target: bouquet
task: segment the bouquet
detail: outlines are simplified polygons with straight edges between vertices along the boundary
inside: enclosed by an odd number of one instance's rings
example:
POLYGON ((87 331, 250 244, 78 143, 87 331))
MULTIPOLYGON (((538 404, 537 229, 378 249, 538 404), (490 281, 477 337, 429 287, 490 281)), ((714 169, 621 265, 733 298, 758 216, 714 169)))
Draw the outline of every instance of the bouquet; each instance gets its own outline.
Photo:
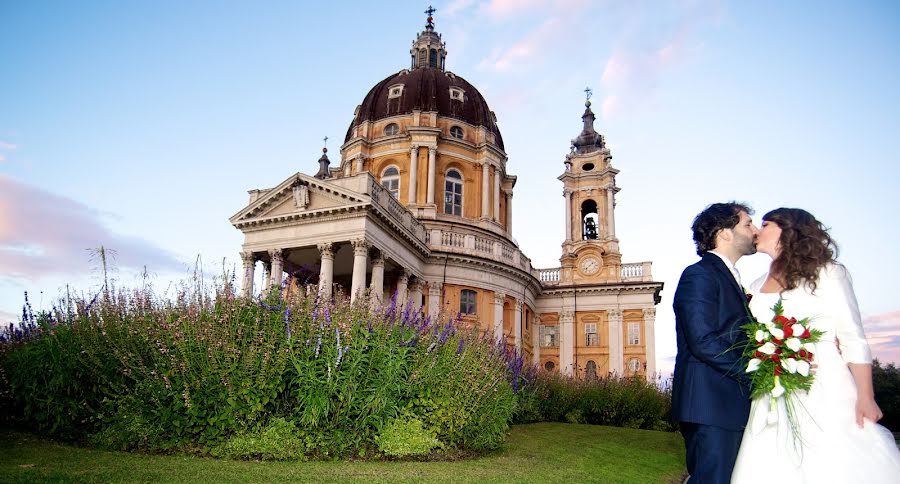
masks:
POLYGON ((815 377, 811 370, 814 360, 815 345, 821 338, 823 331, 810 328, 810 318, 797 319, 785 317, 781 298, 772 309, 775 314, 771 322, 761 323, 752 317, 750 323, 744 326, 749 342, 744 351, 744 357, 749 360, 745 373, 752 373, 751 384, 753 399, 769 394, 774 400, 790 397, 795 391, 809 391, 815 377))

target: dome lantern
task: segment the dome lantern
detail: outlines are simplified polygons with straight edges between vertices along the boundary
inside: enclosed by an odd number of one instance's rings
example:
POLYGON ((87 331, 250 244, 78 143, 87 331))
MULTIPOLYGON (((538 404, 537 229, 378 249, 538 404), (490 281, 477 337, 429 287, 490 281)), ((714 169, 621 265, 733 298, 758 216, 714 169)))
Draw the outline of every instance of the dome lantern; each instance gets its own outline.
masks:
POLYGON ((430 6, 425 12, 428 16, 426 22, 425 30, 419 33, 410 50, 411 60, 411 69, 427 67, 445 70, 446 45, 441 39, 441 34, 434 32, 434 24, 432 15, 437 10, 430 6))

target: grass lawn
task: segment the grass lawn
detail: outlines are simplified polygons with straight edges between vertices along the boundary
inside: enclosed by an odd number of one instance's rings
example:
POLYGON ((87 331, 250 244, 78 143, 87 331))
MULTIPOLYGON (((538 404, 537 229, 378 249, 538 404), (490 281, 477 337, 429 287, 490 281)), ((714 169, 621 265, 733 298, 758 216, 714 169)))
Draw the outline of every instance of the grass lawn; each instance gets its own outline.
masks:
POLYGON ((514 426, 506 445, 502 450, 480 458, 454 462, 265 462, 229 461, 183 456, 156 456, 92 450, 44 441, 30 435, 0 430, 0 482, 71 481, 165 481, 193 482, 340 481, 390 482, 405 481, 482 482, 585 482, 624 483, 681 482, 684 471, 684 447, 680 434, 587 425, 541 423, 514 426))

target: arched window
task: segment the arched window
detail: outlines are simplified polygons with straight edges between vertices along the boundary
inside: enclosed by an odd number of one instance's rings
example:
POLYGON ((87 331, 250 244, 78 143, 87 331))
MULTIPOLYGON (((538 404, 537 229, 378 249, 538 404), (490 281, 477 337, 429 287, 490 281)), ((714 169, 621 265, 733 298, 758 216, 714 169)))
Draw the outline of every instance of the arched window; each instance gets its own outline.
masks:
POLYGON ((384 131, 383 131, 385 136, 390 136, 397 135, 399 132, 399 126, 395 123, 389 123, 389 124, 385 126, 384 131))
POLYGON ((583 239, 588 240, 599 239, 598 228, 598 224, 599 218, 597 212, 597 203, 593 200, 588 199, 583 202, 581 206, 582 231, 583 239))
POLYGON ((461 216, 462 214, 463 188, 463 182, 461 174, 456 169, 451 169, 446 173, 445 180, 444 212, 447 214, 461 216))
POLYGON ((598 378, 597 371, 597 367, 595 362, 591 360, 586 362, 585 371, 585 378, 589 380, 594 380, 598 378))
POLYGON ((450 128, 450 134, 453 138, 462 139, 464 138, 464 133, 461 127, 457 126, 454 126, 450 128))
POLYGON ((463 314, 476 314, 477 308, 476 300, 477 296, 477 292, 472 290, 466 289, 462 289, 460 297, 460 307, 459 312, 463 314))
POLYGON ((394 166, 390 166, 384 170, 381 176, 381 184, 395 199, 399 199, 400 178, 398 169, 394 166))
POLYGON ((547 361, 544 365, 544 369, 549 372, 549 371, 553 371, 555 367, 555 364, 551 361, 547 361))
POLYGON ((628 369, 633 373, 639 373, 642 369, 642 364, 639 358, 633 358, 629 360, 628 365, 628 369))
POLYGON ((437 50, 433 49, 430 49, 429 54, 429 67, 437 67, 437 50))

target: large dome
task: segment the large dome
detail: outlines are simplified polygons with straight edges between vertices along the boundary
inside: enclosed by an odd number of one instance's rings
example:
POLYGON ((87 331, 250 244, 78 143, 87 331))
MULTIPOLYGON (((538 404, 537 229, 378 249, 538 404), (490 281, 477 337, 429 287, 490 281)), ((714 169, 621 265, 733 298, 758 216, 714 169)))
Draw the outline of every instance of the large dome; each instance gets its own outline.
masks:
POLYGON ((419 67, 411 70, 403 70, 386 78, 377 84, 368 92, 348 130, 345 141, 349 141, 355 127, 365 121, 374 121, 396 115, 411 114, 413 110, 430 111, 437 111, 439 116, 458 119, 475 126, 483 126, 496 135, 496 144, 500 149, 504 149, 501 135, 494 119, 494 115, 477 89, 464 79, 452 73, 433 67, 419 67), (403 86, 399 98, 389 98, 389 89, 399 85, 403 86), (462 91, 462 99, 451 99, 451 87, 462 91))

